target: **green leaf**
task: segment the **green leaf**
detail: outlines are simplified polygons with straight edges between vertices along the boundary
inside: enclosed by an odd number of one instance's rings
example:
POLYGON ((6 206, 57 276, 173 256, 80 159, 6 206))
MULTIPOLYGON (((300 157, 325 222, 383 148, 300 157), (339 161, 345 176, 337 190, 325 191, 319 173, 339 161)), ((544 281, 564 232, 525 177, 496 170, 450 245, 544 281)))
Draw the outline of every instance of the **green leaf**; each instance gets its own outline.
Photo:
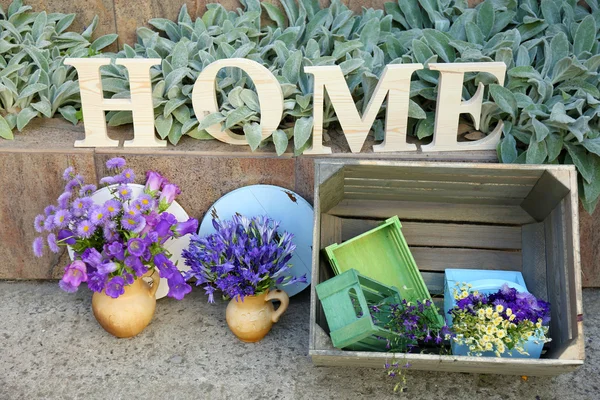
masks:
POLYGON ((534 136, 532 136, 529 146, 527 150, 526 159, 526 164, 541 164, 545 161, 548 154, 545 141, 538 142, 534 136))
POLYGON ((562 151, 563 147, 563 140, 562 136, 552 133, 547 136, 545 140, 548 154, 548 163, 553 162, 559 156, 562 151))
MULTIPOLYGON (((583 140, 581 144, 590 152, 600 156, 600 136, 599 138, 589 139, 587 139, 583 140)), ((599 177, 600 180, 600 174, 598 177, 599 177)))
POLYGON ((593 173, 593 177, 590 183, 583 181, 583 189, 584 198, 586 203, 593 203, 597 201, 600 195, 600 159, 597 155, 593 154, 588 154, 588 163, 591 167, 593 173))
POLYGON ((430 29, 423 30, 423 34, 430 48, 440 57, 446 62, 453 62, 456 56, 454 48, 449 44, 450 40, 446 34, 442 32, 430 29))
POLYGON ((74 14, 68 14, 64 16, 57 22, 55 30, 59 34, 65 31, 73 22, 76 16, 76 14, 72 13, 74 14))
POLYGON ((560 23, 560 9, 558 8, 553 0, 542 0, 540 6, 543 18, 548 23, 552 25, 560 23))
POLYGON ((183 41, 179 41, 173 49, 170 62, 173 68, 173 69, 184 68, 188 66, 188 51, 186 43, 183 41))
POLYGON ((158 133, 161 138, 161 139, 165 139, 169 134, 171 130, 173 123, 173 119, 172 115, 167 115, 169 116, 165 118, 162 114, 155 118, 155 126, 158 133))
POLYGON ((514 117, 516 116, 517 108, 517 102, 513 93, 508 89, 504 87, 497 84, 491 84, 490 87, 490 93, 493 98, 495 102, 501 110, 509 114, 514 117))
POLYGON ((324 27, 328 29, 333 21, 333 17, 332 15, 331 8, 326 8, 321 10, 312 18, 310 20, 306 26, 305 34, 304 39, 306 41, 311 38, 314 38, 317 31, 324 27))
POLYGON ((19 113, 17 117, 17 128, 20 133, 26 125, 35 117, 38 115, 38 112, 32 108, 31 107, 27 107, 27 108, 22 109, 19 113))
POLYGON ((573 51, 576 56, 580 56, 583 52, 591 50, 596 40, 596 26, 594 17, 591 15, 587 15, 582 21, 579 25, 575 34, 573 42, 573 51))
POLYGON ((478 45, 483 45, 484 41, 485 41, 485 37, 478 25, 473 22, 467 22, 465 26, 466 33, 468 41, 471 43, 480 44, 478 45))
POLYGON ((480 5, 478 9, 477 20, 477 26, 479 27, 485 38, 488 38, 494 26, 494 10, 493 5, 491 1, 486 1, 480 5))
POLYGON ((104 48, 114 43, 118 36, 117 34, 108 34, 100 37, 93 42, 90 46, 92 49, 98 52, 104 48))
POLYGON ((220 112, 215 112, 201 118, 199 120, 198 130, 204 130, 209 127, 216 124, 223 122, 227 118, 220 112))
POLYGON ((434 132, 435 114, 434 112, 426 112, 426 118, 421 120, 417 123, 416 130, 416 136, 420 139, 422 139, 433 135, 434 132))
POLYGON ((177 145, 179 141, 183 135, 181 130, 182 126, 179 122, 175 121, 174 121, 170 131, 169 130, 168 138, 169 142, 174 145, 177 145))
POLYGON ((47 98, 43 97, 41 101, 34 103, 30 104, 32 108, 33 108, 47 118, 51 118, 52 116, 52 109, 50 103, 47 98))
POLYGON ((302 148, 308 141, 312 133, 313 127, 313 117, 302 117, 297 120, 294 127, 294 148, 298 149, 302 148))
MULTIPOLYGON (((553 66, 561 60, 569 55, 569 42, 567 37, 564 32, 559 32, 552 40, 550 44, 551 51, 552 55, 552 61, 551 65, 553 66)), ((549 70, 552 71, 552 66, 549 70)))
POLYGON ((541 122, 534 118, 535 119, 532 119, 533 126, 535 133, 536 141, 539 142, 543 141, 548 135, 550 132, 548 128, 548 127, 541 122))
POLYGON ((366 23, 363 28, 359 36, 359 40, 363 43, 365 51, 372 53, 373 47, 377 46, 381 33, 380 28, 380 24, 378 19, 373 18, 366 23))
POLYGON ((554 105, 552 109, 550 117, 550 121, 567 124, 575 122, 575 119, 574 119, 566 114, 566 112, 564 104, 559 102, 554 105))
POLYGON ((260 144, 262 140, 262 136, 261 129, 260 125, 256 123, 249 124, 244 124, 243 129, 246 139, 252 151, 256 150, 260 144))
POLYGON ((505 133, 500 145, 501 151, 501 161, 504 163, 512 163, 516 160, 518 155, 516 147, 516 142, 514 138, 511 134, 507 134, 505 133))
POLYGON ((127 110, 128 111, 118 111, 113 114, 110 118, 108 122, 108 126, 117 126, 134 123, 133 122, 133 117, 132 112, 127 110))
POLYGON ((285 63, 282 69, 282 75, 289 83, 296 84, 298 83, 300 71, 302 64, 302 50, 297 50, 291 54, 285 63))
POLYGON ((8 140, 13 140, 14 138, 12 131, 9 125, 2 115, 0 115, 0 137, 1 137, 8 140))
POLYGON ((24 88, 19 95, 18 99, 20 100, 21 99, 26 98, 35 94, 47 88, 47 85, 39 83, 34 83, 36 84, 29 85, 24 88))
POLYGON ((280 156, 285 153, 287 149, 289 140, 286 134, 283 130, 277 129, 279 130, 274 131, 272 137, 275 147, 277 155, 280 156))
POLYGON ((265 2, 261 2, 261 6, 266 10, 268 15, 270 19, 276 22, 277 26, 283 30, 287 27, 286 17, 277 6, 265 2))
POLYGON ((359 68, 365 63, 364 59, 350 59, 341 63, 340 66, 344 75, 347 75, 353 72, 359 68))
POLYGON ((181 84, 182 81, 189 71, 188 67, 179 68, 175 69, 169 73, 166 77, 165 82, 165 91, 167 92, 173 87, 181 84))
POLYGON ((571 158, 579 173, 582 177, 587 183, 591 183, 594 177, 594 173, 591 165, 588 163, 586 150, 581 146, 573 145, 567 142, 565 144, 567 151, 571 158))
POLYGON ((252 110, 256 112, 260 112, 260 106, 259 99, 257 93, 252 90, 248 89, 243 89, 240 94, 240 98, 243 102, 246 105, 252 110))
POLYGON ((409 101, 409 107, 408 114, 409 118, 422 119, 426 119, 426 114, 424 110, 417 103, 411 99, 409 101))
POLYGON ((172 114, 175 109, 185 104, 185 102, 189 99, 183 98, 176 98, 168 100, 164 107, 163 114, 164 118, 172 114))
POLYGON ((225 122, 225 126, 224 124, 225 129, 229 129, 232 127, 245 121, 255 114, 251 109, 246 106, 241 107, 236 109, 227 115, 225 122))
POLYGON ((77 117, 77 110, 72 106, 70 105, 58 108, 59 113, 63 116, 63 118, 75 125, 80 121, 77 117))
POLYGON ((37 42, 44 32, 44 29, 47 23, 47 15, 45 11, 41 11, 36 17, 31 29, 31 33, 33 37, 33 39, 37 42))

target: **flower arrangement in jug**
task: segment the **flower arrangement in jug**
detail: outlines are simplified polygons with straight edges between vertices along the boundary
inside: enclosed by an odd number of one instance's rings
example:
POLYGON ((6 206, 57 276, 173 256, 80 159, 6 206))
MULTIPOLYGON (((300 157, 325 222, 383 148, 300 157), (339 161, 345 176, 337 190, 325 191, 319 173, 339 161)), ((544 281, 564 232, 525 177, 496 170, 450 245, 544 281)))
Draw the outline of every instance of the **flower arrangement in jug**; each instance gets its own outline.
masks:
POLYGON ((86 184, 82 175, 76 174, 71 166, 64 171, 63 178, 66 182, 64 193, 59 196, 56 205, 48 205, 43 212, 35 218, 34 226, 37 232, 45 234, 33 240, 33 250, 36 256, 41 257, 46 246, 51 252, 58 253, 61 246, 70 246, 74 253, 74 261, 66 266, 64 274, 58 285, 67 292, 75 292, 84 281, 92 291, 99 293, 105 291, 106 295, 116 298, 123 294, 126 286, 157 269, 161 278, 167 278, 169 289, 168 296, 181 300, 191 290, 181 273, 170 259, 171 255, 165 246, 167 240, 195 232, 199 222, 192 218, 184 222, 178 222, 175 216, 167 211, 180 191, 178 187, 154 171, 148 171, 144 191, 138 196, 133 196, 134 171, 127 167, 123 158, 114 158, 107 161, 106 166, 114 175, 102 178, 100 182, 110 191, 111 198, 102 204, 96 204, 92 197, 97 188, 92 184, 86 184))
POLYGON ((537 343, 544 343, 550 341, 546 336, 550 319, 550 304, 526 292, 519 292, 505 284, 499 291, 491 294, 483 294, 476 291, 469 292, 470 287, 465 284, 458 284, 458 288, 454 288, 454 296, 457 302, 456 306, 448 312, 453 318, 454 341, 459 344, 468 346, 471 355, 480 355, 484 352, 494 351, 497 357, 508 351, 515 350, 521 354, 528 354, 525 349, 525 344, 533 337, 537 343))
POLYGON ((277 230, 280 224, 265 216, 249 218, 241 215, 234 215, 231 220, 221 221, 213 219, 212 223, 216 232, 205 237, 192 236, 190 248, 182 253, 190 269, 186 274, 187 278, 196 278, 196 286, 203 286, 208 296, 209 302, 214 302, 214 291, 219 290, 228 298, 233 299, 239 296, 242 300, 246 296, 251 296, 263 293, 276 286, 284 286, 299 282, 306 282, 306 276, 294 277, 284 274, 292 267, 289 263, 296 247, 292 240, 294 235, 286 232, 280 235, 277 230))

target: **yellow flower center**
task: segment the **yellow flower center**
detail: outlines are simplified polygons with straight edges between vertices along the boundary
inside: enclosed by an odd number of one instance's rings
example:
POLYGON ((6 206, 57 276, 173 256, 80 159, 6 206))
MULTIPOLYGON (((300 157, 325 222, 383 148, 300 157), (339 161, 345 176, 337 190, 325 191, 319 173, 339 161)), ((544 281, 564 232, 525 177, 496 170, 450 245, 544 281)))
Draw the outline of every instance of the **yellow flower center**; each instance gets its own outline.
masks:
POLYGON ((111 206, 109 206, 108 209, 109 212, 114 212, 115 210, 115 208, 111 206))
POLYGON ((126 220, 128 221, 128 224, 133 225, 135 224, 135 220, 134 220, 130 218, 131 219, 126 220))
POLYGON ((149 203, 148 199, 142 199, 142 203, 145 205, 148 205, 149 203))
POLYGON ((84 226, 83 229, 84 232, 88 232, 89 230, 89 226, 84 226))
POLYGON ((127 189, 123 189, 121 192, 122 195, 127 195, 128 192, 127 189))
POLYGON ((101 213, 100 212, 97 216, 97 219, 100 220, 103 218, 103 214, 101 213))

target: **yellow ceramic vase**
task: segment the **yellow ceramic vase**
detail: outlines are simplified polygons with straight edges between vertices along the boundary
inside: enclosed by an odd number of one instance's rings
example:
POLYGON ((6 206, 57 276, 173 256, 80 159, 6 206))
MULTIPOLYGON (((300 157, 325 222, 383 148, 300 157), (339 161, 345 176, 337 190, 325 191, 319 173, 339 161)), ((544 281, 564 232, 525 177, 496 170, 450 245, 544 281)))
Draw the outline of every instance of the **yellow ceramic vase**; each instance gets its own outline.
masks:
POLYGON ((287 294, 279 289, 254 296, 245 296, 242 302, 239 296, 231 300, 228 305, 226 311, 226 317, 227 323, 232 332, 242 341, 247 342, 256 342, 262 340, 272 328, 273 323, 276 323, 287 308, 289 303, 289 298, 287 294), (281 303, 276 311, 273 305, 272 300, 279 300, 281 303))
POLYGON ((92 308, 94 316, 102 327, 108 332, 117 337, 122 338, 132 337, 138 334, 146 328, 151 321, 155 312, 156 302, 155 294, 158 288, 160 280, 156 270, 149 276, 152 280, 152 286, 141 278, 137 278, 133 284, 124 287, 124 293, 116 299, 106 295, 104 291, 100 293, 94 293, 92 299, 92 308))

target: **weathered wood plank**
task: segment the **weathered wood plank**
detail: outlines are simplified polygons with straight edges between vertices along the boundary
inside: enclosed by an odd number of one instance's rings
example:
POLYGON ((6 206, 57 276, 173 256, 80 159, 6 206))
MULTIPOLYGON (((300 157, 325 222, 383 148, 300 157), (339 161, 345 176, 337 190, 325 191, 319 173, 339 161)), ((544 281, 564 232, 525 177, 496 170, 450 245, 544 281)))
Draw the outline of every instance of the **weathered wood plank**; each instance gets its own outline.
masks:
MULTIPOLYGON (((415 222, 402 222, 402 232, 409 246, 437 246, 471 248, 517 250, 521 249, 521 228, 517 226, 499 226, 464 224, 415 222)), ((342 218, 342 241, 348 240, 378 226, 383 220, 342 218)))
POLYGON ((442 203, 426 203, 403 201, 345 199, 328 211, 329 214, 344 217, 378 218, 383 219, 396 215, 402 220, 441 221, 486 223, 510 225, 520 225, 535 222, 531 216, 520 207, 516 206, 484 205, 477 205, 442 203))
POLYGON ((344 192, 343 186, 344 184, 344 169, 340 169, 334 172, 330 171, 325 171, 329 167, 322 164, 317 164, 316 168, 325 169, 322 173, 331 174, 326 180, 322 180, 319 190, 318 195, 320 198, 320 205, 321 211, 323 214, 343 200, 344 192))
POLYGON ((504 251, 450 248, 439 248, 411 247, 410 249, 420 271, 443 271, 448 268, 476 269, 507 270, 521 271, 522 267, 521 251, 504 251))
POLYGON ((443 298, 444 288, 444 272, 421 272, 424 281, 431 295, 435 295, 439 297, 440 294, 443 298))
MULTIPOLYGON (((396 354, 395 358, 411 364, 411 369, 446 372, 458 372, 530 376, 553 376, 573 371, 583 365, 583 360, 537 359, 539 360, 485 357, 450 356, 419 354, 396 354)), ((387 362, 393 359, 394 355, 389 353, 343 351, 337 350, 308 350, 314 364, 320 366, 366 367, 375 368, 381 368, 387 362)))
MULTIPOLYGON (((562 183, 549 172, 544 172, 536 184, 531 191, 523 201, 521 207, 531 215, 538 221, 543 221, 569 192, 569 188, 562 183)), ((568 175, 568 171, 559 171, 561 172, 568 175)))
POLYGON ((495 196, 485 197, 483 195, 475 196, 465 196, 460 192, 438 192, 430 190, 426 191, 416 191, 413 189, 397 189, 381 190, 377 191, 370 188, 365 188, 357 190, 356 188, 349 188, 344 190, 344 199, 351 199, 380 200, 401 201, 447 203, 453 204, 492 205, 501 205, 518 206, 522 203, 522 198, 500 198, 495 196))
POLYGON ((523 276, 528 289, 534 295, 548 301, 547 277, 545 235, 544 223, 537 223, 535 224, 527 224, 522 227, 522 247, 523 269, 523 276))

